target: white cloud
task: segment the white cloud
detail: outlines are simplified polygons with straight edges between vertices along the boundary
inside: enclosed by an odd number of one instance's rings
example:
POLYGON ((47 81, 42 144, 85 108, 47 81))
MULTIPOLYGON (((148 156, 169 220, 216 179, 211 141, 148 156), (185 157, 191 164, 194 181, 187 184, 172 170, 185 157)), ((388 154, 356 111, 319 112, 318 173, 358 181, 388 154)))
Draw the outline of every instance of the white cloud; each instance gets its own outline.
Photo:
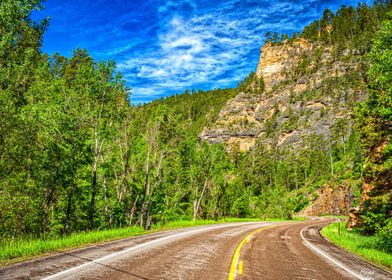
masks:
MULTIPOLYGON (((289 0, 272 1, 268 0, 223 0, 217 1, 181 0, 107 1, 103 0, 91 1, 75 1, 48 1, 48 5, 55 16, 48 31, 55 27, 55 32, 48 32, 46 36, 53 42, 47 51, 51 53, 58 51, 64 52, 62 48, 71 55, 71 49, 78 46, 88 49, 96 59, 115 59, 129 86, 133 88, 134 98, 138 96, 142 98, 149 95, 154 97, 182 91, 186 88, 212 88, 234 86, 257 66, 258 51, 263 42, 265 32, 270 31, 286 32, 300 31, 305 24, 321 16, 323 9, 328 6, 336 10, 341 4, 356 5, 360 0, 327 1, 317 0, 305 0, 301 1, 289 0), (64 44, 57 44, 58 37, 67 38, 64 44)), ((373 0, 365 0, 369 5, 373 0)))
POLYGON ((189 1, 166 1, 165 5, 158 8, 158 12, 165 15, 160 21, 157 37, 156 48, 142 56, 134 57, 119 64, 119 68, 123 71, 132 71, 137 73, 138 85, 134 90, 135 94, 140 96, 157 95, 170 91, 177 92, 187 88, 203 85, 208 85, 212 88, 233 86, 247 75, 251 69, 255 69, 257 63, 258 51, 263 42, 265 32, 269 31, 290 30, 298 30, 301 19, 295 16, 295 13, 299 13, 304 17, 316 15, 319 11, 314 8, 308 8, 319 0, 307 0, 295 4, 291 1, 266 1, 259 7, 248 9, 244 8, 238 9, 238 0, 228 0, 222 5, 222 9, 199 9, 189 1), (195 13, 180 16, 178 12, 170 13, 171 9, 186 2, 195 8, 195 13), (140 86, 141 80, 149 84, 140 86))
MULTIPOLYGON (((223 18, 220 16, 206 15, 199 17, 193 17, 187 20, 175 15, 166 26, 161 27, 163 31, 158 37, 158 43, 159 49, 155 50, 155 53, 142 59, 138 58, 132 58, 118 65, 119 69, 125 71, 137 67, 137 78, 154 79, 156 88, 162 87, 175 88, 191 87, 192 85, 207 82, 213 82, 214 78, 223 74, 231 66, 240 64, 241 57, 245 55, 253 48, 259 46, 255 42, 258 38, 252 34, 248 34, 237 27, 241 24, 240 20, 223 18)), ((226 85, 234 81, 238 81, 239 76, 217 79, 226 85)), ((140 88, 133 90, 138 94, 145 95, 146 92, 144 87, 144 93, 139 92, 140 88)))

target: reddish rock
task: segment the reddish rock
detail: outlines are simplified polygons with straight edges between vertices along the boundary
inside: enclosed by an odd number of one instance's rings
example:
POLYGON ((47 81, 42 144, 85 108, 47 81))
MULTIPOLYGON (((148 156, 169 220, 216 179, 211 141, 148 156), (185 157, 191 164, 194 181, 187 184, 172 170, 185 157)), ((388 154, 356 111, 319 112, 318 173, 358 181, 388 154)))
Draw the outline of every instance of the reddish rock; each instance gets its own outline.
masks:
POLYGON ((326 184, 324 187, 317 191, 318 197, 304 210, 299 215, 308 216, 331 215, 347 215, 354 199, 353 191, 350 186, 348 186, 343 183, 337 187, 333 188, 330 184, 326 184))

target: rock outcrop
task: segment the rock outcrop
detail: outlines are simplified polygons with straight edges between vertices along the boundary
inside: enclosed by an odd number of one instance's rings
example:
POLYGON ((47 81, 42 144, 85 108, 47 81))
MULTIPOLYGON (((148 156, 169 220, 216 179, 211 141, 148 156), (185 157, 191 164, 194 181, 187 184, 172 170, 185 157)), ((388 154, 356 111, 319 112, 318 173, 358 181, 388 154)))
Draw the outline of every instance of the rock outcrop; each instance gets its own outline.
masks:
POLYGON ((328 214, 331 215, 347 215, 349 212, 355 197, 353 191, 349 185, 343 183, 336 187, 327 184, 323 187, 317 191, 317 198, 305 209, 298 214, 305 216, 316 216, 328 214))
POLYGON ((216 122, 203 130, 199 137, 212 143, 225 143, 230 149, 237 147, 243 151, 250 151, 257 141, 261 141, 264 146, 272 145, 278 147, 297 145, 301 143, 301 140, 313 134, 328 136, 334 126, 338 123, 343 123, 349 130, 351 126, 350 117, 353 106, 357 101, 363 99, 366 94, 360 78, 360 67, 355 52, 348 51, 337 53, 332 49, 313 44, 302 39, 291 43, 285 43, 277 45, 268 44, 261 48, 261 53, 256 75, 264 80, 265 88, 264 93, 256 93, 251 90, 241 92, 223 108, 216 122), (355 85, 345 83, 348 75, 354 75, 355 85))
POLYGON ((257 68, 256 75, 259 77, 263 76, 266 87, 267 90, 272 88, 273 86, 286 79, 285 72, 287 68, 291 68, 293 65, 298 64, 300 58, 304 52, 310 52, 314 47, 312 44, 303 39, 299 39, 292 43, 288 44, 284 44, 278 47, 273 45, 269 43, 263 46, 260 51, 260 57, 259 62, 257 68))

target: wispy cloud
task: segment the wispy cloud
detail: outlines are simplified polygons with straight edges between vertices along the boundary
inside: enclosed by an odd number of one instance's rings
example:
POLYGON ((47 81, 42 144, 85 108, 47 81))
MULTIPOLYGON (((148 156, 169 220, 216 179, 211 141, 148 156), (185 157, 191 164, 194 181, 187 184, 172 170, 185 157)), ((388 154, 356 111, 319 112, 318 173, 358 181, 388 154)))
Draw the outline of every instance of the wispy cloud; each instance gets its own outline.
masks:
POLYGON ((260 48, 264 39, 264 34, 268 31, 273 31, 290 33, 301 30, 304 25, 321 16, 323 10, 327 7, 337 9, 341 4, 355 5, 360 1, 310 0, 299 1, 289 0, 274 1, 258 0, 228 0, 224 1, 186 0, 167 1, 147 0, 122 1, 118 0, 108 1, 90 1, 75 0, 71 1, 49 0, 45 13, 52 16, 52 24, 45 39, 44 50, 49 52, 60 51, 70 55, 70 49, 78 46, 86 48, 98 59, 114 59, 132 89, 132 101, 137 102, 147 102, 157 98, 192 88, 203 89, 234 86, 256 67, 260 48))

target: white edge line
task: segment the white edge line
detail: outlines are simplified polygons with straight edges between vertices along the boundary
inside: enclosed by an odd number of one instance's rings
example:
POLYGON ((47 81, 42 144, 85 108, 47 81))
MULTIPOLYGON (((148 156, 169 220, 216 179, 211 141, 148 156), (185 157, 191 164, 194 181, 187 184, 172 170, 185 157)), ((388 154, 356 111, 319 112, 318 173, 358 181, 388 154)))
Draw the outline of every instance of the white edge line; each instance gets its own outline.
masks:
MULTIPOLYGON (((187 231, 157 239, 144 243, 135 246, 116 253, 111 254, 85 263, 62 271, 44 278, 41 280, 48 280, 53 279, 65 274, 75 271, 92 264, 98 264, 103 261, 122 255, 125 255, 131 252, 150 245, 164 241, 170 239, 174 239, 182 236, 191 235, 200 232, 212 230, 217 228, 221 228, 237 226, 240 224, 227 224, 225 225, 221 225, 203 228, 187 231)), ((251 222, 247 224, 252 224, 251 222)))
POLYGON ((352 275, 359 279, 364 280, 368 280, 368 278, 365 278, 360 275, 359 275, 348 268, 344 265, 339 262, 328 255, 323 251, 312 244, 307 240, 305 239, 302 232, 310 227, 305 227, 307 228, 303 228, 300 233, 302 239, 305 241, 306 245, 336 265, 352 275))

